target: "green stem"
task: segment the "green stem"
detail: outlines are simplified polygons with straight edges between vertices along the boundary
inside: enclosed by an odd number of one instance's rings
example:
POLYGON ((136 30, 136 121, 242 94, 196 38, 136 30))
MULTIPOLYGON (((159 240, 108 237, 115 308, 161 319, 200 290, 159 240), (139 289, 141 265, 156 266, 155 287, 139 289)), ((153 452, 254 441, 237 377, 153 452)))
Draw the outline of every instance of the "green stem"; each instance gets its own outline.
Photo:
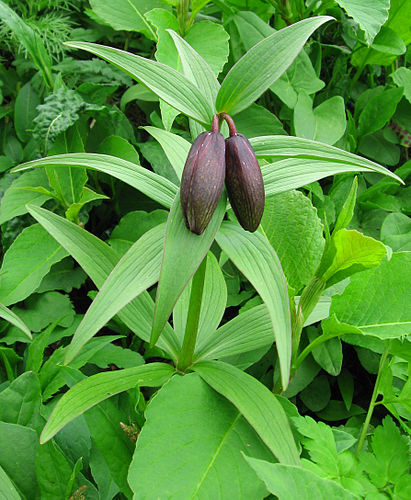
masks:
POLYGON ((391 343, 390 341, 386 343, 384 351, 381 356, 379 366, 378 372, 371 399, 367 414, 363 426, 362 430, 357 447, 356 452, 357 457, 359 453, 362 450, 374 409, 376 405, 376 400, 378 396, 379 392, 379 386, 384 367, 390 350, 391 343))
POLYGON ((201 307, 204 284, 207 257, 205 257, 196 272, 192 280, 192 284, 189 307, 184 338, 182 348, 178 358, 177 366, 179 370, 184 372, 192 363, 196 342, 197 338, 201 307))

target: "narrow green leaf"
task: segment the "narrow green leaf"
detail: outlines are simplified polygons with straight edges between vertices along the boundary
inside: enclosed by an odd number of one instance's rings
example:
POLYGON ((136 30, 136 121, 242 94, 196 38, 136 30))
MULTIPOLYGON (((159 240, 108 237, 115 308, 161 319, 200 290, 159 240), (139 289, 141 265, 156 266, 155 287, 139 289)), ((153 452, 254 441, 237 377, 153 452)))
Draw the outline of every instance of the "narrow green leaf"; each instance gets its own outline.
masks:
POLYGON ((235 355, 254 350, 267 346, 273 343, 273 337, 274 337, 271 320, 266 307, 263 303, 242 313, 226 323, 205 339, 202 343, 197 346, 195 357, 196 360, 209 359, 217 359, 235 355))
POLYGON ((233 66, 225 78, 218 94, 216 104, 218 112, 225 112, 233 115, 245 109, 250 105, 281 76, 290 65, 298 54, 311 34, 320 26, 333 18, 328 16, 321 16, 313 18, 308 18, 276 32, 255 45, 233 66))
POLYGON ((181 207, 179 194, 176 196, 168 218, 159 283, 157 289, 155 309, 150 344, 154 345, 158 339, 167 321, 178 298, 204 258, 214 239, 225 213, 226 201, 225 192, 222 197, 208 226, 201 236, 195 234, 186 229, 181 207))
POLYGON ((332 499, 347 500, 354 500, 359 498, 334 481, 319 476, 313 472, 293 465, 274 464, 245 456, 244 457, 257 474, 264 482, 268 490, 280 500, 289 500, 292 498, 302 500, 309 500, 314 498, 317 500, 328 500, 332 499))
POLYGON ((207 125, 212 122, 213 109, 199 90, 179 72, 161 63, 132 54, 122 50, 86 42, 65 42, 68 46, 85 50, 94 54, 113 64, 127 73, 136 80, 144 84, 151 90, 170 105, 181 112, 194 119, 207 125))
POLYGON ((61 429, 69 422, 100 402, 116 394, 138 386, 155 387, 161 386, 170 378, 174 371, 173 367, 165 363, 152 363, 132 368, 110 372, 100 373, 92 376, 75 385, 74 387, 64 394, 55 407, 41 435, 40 440, 42 444, 49 440, 61 429))
POLYGON ((398 176, 386 168, 378 164, 367 159, 332 146, 318 142, 305 139, 281 135, 275 136, 267 136, 251 138, 250 140, 257 157, 284 158, 293 158, 295 161, 283 162, 278 162, 269 169, 280 169, 279 177, 286 177, 288 168, 290 172, 294 172, 296 176, 303 174, 312 179, 307 184, 326 176, 344 172, 361 171, 366 171, 377 172, 391 177, 404 184, 403 180, 398 176), (319 171, 318 178, 314 172, 318 170, 319 171), (308 162, 306 160, 315 160, 308 162))
MULTIPOLYGON (((225 311, 227 298, 227 289, 224 277, 217 260, 212 252, 208 252, 207 257, 207 261, 201 305, 197 338, 196 349, 201 349, 201 345, 208 340, 209 336, 214 333, 220 322, 225 311)), ((182 346, 185 331, 191 291, 191 281, 184 290, 176 304, 173 311, 173 326, 175 333, 179 338, 182 346)))
POLYGON ((51 67, 51 61, 46 49, 40 36, 17 15, 12 8, 0 0, 0 18, 13 32, 16 37, 30 55, 34 63, 41 72, 46 85, 50 88, 53 86, 53 81, 51 67))
POLYGON ((174 42, 180 57, 185 77, 194 84, 203 92, 214 112, 215 112, 215 103, 218 92, 220 88, 220 85, 213 71, 206 61, 202 58, 200 54, 195 50, 181 37, 174 30, 167 30, 174 42))
POLYGON ((29 329, 19 317, 12 311, 8 308, 2 304, 0 304, 0 317, 12 324, 18 328, 30 339, 32 339, 32 337, 31 333, 29 329))
MULTIPOLYGON (((99 289, 116 265, 120 257, 111 247, 90 233, 76 225, 44 209, 29 206, 29 212, 73 257, 90 277, 99 289)), ((134 333, 147 342, 150 338, 150 335, 154 310, 154 304, 148 292, 143 292, 119 313, 120 318, 134 333)), ((163 335, 159 342, 159 347, 167 352, 175 359, 179 348, 173 331, 170 325, 166 326, 163 335)))
POLYGON ((7 475, 2 467, 0 467, 0 497, 9 500, 21 500, 21 496, 20 496, 11 480, 7 475))
POLYGON ((193 369, 215 390, 224 396, 236 406, 240 412, 254 428, 261 438, 281 463, 292 465, 299 465, 300 461, 298 452, 289 424, 287 417, 281 405, 273 393, 256 379, 250 375, 226 363, 217 361, 202 361, 194 365, 193 369))
POLYGON ((344 204, 339 214, 334 228, 334 233, 341 229, 345 229, 349 224, 353 218, 355 205, 357 196, 358 182, 358 178, 354 177, 352 185, 350 191, 344 204))
POLYGON ((117 157, 99 154, 89 153, 73 153, 48 157, 24 163, 15 168, 14 171, 26 170, 30 168, 53 166, 64 166, 86 168, 103 172, 113 176, 134 187, 142 192, 149 197, 169 208, 174 198, 177 188, 174 184, 163 177, 156 174, 140 166, 117 157))
POLYGON ((142 128, 152 135, 160 144, 177 175, 180 180, 191 144, 186 140, 180 136, 172 133, 165 130, 150 126, 142 127, 142 128))
POLYGON ((65 357, 65 364, 69 364, 79 352, 86 342, 91 338, 116 314, 126 305, 141 293, 151 286, 158 280, 164 240, 165 225, 160 224, 147 232, 132 246, 113 269, 88 310, 74 335, 65 357))
POLYGON ((280 365, 283 388, 285 390, 289 382, 291 353, 291 323, 286 280, 278 257, 266 238, 260 233, 250 233, 245 231, 237 224, 230 222, 224 222, 216 237, 217 243, 239 269, 247 278, 257 291, 266 305, 271 319, 280 365))

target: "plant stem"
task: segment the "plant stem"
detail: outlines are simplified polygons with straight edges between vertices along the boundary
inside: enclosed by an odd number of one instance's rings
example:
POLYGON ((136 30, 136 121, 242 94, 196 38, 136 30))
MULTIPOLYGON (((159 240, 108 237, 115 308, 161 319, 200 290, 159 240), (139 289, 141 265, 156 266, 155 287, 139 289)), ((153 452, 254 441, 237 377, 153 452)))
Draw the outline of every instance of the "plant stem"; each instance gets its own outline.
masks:
POLYGON ((230 115, 229 115, 226 113, 220 113, 221 118, 223 118, 226 122, 229 128, 230 137, 237 135, 237 130, 233 120, 230 115))
POLYGON ((192 280, 192 284, 189 307, 184 338, 182 348, 178 359, 177 366, 179 370, 184 371, 191 365, 197 338, 202 299, 207 257, 205 257, 196 272, 192 280))
POLYGON ((367 414, 363 426, 362 430, 357 447, 356 452, 357 457, 363 447, 366 437, 368 429, 376 403, 377 398, 379 393, 379 386, 381 378, 389 352, 391 344, 391 341, 386 343, 385 348, 381 356, 379 366, 378 372, 371 399, 367 414))

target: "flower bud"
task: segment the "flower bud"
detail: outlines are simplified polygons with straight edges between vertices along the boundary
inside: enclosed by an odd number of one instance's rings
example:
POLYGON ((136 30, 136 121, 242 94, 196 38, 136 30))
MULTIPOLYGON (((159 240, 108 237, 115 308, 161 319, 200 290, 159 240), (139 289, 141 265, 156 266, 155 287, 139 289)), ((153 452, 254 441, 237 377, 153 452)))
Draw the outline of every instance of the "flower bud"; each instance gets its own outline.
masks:
POLYGON ((231 205, 239 222, 244 229, 253 232, 257 229, 262 217, 264 209, 265 197, 264 186, 261 171, 256 157, 251 145, 245 136, 241 134, 235 133, 232 136, 226 139, 226 177, 225 182, 228 195, 231 205))
POLYGON ((195 140, 191 147, 186 161, 181 180, 180 195, 182 208, 186 226, 191 231, 199 235, 205 230, 219 202, 224 185, 225 171, 225 145, 224 138, 218 131, 218 118, 217 124, 211 131, 200 134, 195 140))

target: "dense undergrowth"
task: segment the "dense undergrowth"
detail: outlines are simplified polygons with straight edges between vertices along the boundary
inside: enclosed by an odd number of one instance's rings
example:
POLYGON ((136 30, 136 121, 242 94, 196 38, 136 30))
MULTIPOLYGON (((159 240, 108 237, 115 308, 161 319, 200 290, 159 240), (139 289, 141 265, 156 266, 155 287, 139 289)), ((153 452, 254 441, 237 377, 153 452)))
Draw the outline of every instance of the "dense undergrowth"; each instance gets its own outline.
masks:
POLYGON ((1 240, 0 301, 0 498, 7 499, 264 499, 411 499, 410 461, 411 362, 411 201, 409 148, 411 137, 410 1, 404 0, 286 0, 115 0, 45 0, 39 1, 1 0, 0 5, 0 207, 1 240), (265 186, 265 210, 257 232, 243 230, 223 194, 209 225, 200 237, 185 228, 179 197, 180 178, 190 146, 200 133, 210 129, 213 114, 230 113, 239 132, 249 138, 260 164, 265 186))

